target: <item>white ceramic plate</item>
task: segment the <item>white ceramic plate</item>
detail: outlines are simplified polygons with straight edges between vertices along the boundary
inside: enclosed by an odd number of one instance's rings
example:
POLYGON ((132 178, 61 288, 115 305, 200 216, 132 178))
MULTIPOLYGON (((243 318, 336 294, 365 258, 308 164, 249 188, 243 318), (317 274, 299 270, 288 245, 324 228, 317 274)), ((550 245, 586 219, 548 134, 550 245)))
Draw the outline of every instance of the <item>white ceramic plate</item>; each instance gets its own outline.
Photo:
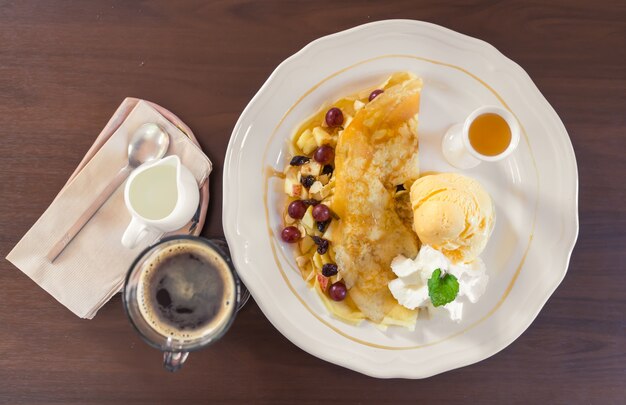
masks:
POLYGON ((273 73, 245 109, 235 127, 228 147, 224 170, 223 225, 236 268, 264 313, 277 329, 302 349, 322 359, 376 377, 422 378, 480 361, 498 352, 511 343, 527 328, 564 277, 578 231, 577 196, 578 190, 577 167, 568 134, 555 112, 523 70, 487 43, 429 23, 405 20, 392 20, 368 24, 316 40, 282 63, 273 73), (271 170, 282 171, 287 161, 287 140, 299 123, 326 102, 379 82, 393 71, 413 71, 424 79, 419 125, 421 171, 458 171, 446 163, 440 149, 441 138, 448 127, 463 120, 473 109, 486 104, 502 105, 514 113, 524 129, 522 141, 513 156, 499 163, 483 164, 464 173, 480 180, 494 198, 497 211, 496 227, 483 257, 490 276, 488 290, 478 303, 465 306, 463 322, 456 324, 442 317, 418 320, 415 332, 393 327, 383 332, 367 321, 356 328, 330 317, 315 293, 307 288, 296 267, 291 248, 279 239, 284 198, 280 179, 271 177, 271 170))

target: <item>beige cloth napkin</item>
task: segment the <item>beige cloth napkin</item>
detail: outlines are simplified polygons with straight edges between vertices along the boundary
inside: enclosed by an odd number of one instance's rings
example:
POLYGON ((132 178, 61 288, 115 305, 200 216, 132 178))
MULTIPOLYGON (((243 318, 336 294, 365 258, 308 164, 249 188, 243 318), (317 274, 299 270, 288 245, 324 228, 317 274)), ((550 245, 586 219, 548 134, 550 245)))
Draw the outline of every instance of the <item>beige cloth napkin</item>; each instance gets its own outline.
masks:
POLYGON ((182 162, 194 175, 200 186, 206 181, 212 169, 211 161, 185 134, 146 102, 140 100, 124 121, 80 172, 66 185, 44 213, 8 255, 7 259, 79 317, 91 319, 110 298, 122 288, 125 275, 136 256, 153 240, 144 240, 133 250, 121 246, 121 237, 130 220, 130 216, 124 204, 123 192, 124 186, 120 186, 53 263, 46 259, 47 252, 104 188, 107 184, 127 163, 127 142, 136 129, 144 123, 153 122, 160 124, 170 136, 168 155, 177 154, 182 162))

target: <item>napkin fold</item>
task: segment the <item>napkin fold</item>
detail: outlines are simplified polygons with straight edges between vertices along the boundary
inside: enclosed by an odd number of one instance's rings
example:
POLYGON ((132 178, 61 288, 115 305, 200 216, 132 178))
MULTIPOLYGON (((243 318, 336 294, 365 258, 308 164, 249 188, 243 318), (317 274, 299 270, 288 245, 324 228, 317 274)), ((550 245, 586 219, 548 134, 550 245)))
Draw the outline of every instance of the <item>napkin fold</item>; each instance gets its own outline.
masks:
MULTIPOLYGON (((121 236, 131 220, 124 203, 124 186, 120 186, 82 229, 52 264, 45 255, 112 179, 127 164, 127 148, 130 137, 144 123, 153 122, 162 126, 170 136, 170 144, 167 155, 178 155, 183 165, 189 169, 200 187, 206 182, 212 169, 211 161, 189 137, 148 103, 141 99, 128 114, 122 107, 132 105, 125 102, 111 119, 88 153, 93 156, 87 161, 83 160, 76 171, 48 208, 8 255, 7 259, 56 299, 79 317, 91 319, 110 298, 122 288, 126 273, 136 256, 153 241, 145 238, 135 249, 128 249, 121 245, 121 236), (108 129, 117 127, 108 139, 102 136, 108 129)), ((190 233, 187 225, 177 233, 190 233)))

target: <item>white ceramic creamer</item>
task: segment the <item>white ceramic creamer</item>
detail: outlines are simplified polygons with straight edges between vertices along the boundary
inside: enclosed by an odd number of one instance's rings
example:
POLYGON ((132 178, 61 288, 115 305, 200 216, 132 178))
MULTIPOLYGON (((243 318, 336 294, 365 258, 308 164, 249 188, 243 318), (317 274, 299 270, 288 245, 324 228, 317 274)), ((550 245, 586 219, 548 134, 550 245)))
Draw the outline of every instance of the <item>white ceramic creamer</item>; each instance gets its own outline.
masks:
POLYGON ((199 201, 199 188, 193 175, 180 161, 177 155, 172 155, 160 160, 143 164, 132 172, 126 183, 124 192, 125 204, 131 215, 132 219, 122 237, 122 244, 128 248, 134 248, 138 242, 151 232, 162 233, 170 232, 179 229, 189 222, 197 209, 199 201))

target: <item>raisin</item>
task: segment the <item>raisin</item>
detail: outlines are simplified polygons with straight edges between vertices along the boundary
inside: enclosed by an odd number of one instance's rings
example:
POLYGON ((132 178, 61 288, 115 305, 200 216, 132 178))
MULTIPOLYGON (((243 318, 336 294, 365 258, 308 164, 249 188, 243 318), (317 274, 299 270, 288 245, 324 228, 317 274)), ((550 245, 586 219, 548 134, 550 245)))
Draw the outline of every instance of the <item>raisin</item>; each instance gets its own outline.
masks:
POLYGON ((299 155, 295 156, 291 159, 290 165, 295 166, 300 166, 310 161, 310 158, 305 156, 299 155))
POLYGON ((321 255, 325 254, 327 252, 329 245, 329 241, 320 237, 315 236, 311 236, 313 240, 317 246, 317 252, 321 255))
POLYGON ((314 206, 320 203, 320 201, 313 199, 308 199, 304 200, 300 200, 309 207, 311 205, 314 206))
POLYGON ((378 96, 383 93, 384 93, 384 90, 380 89, 376 89, 370 93, 369 98, 368 98, 370 102, 376 98, 378 96))
POLYGON ((308 176, 302 176, 300 181, 303 186, 308 189, 309 188, 312 186, 315 181, 315 176, 311 175, 306 175, 308 176))
POLYGON ((323 239, 322 243, 319 244, 317 250, 317 252, 321 255, 325 254, 327 252, 329 245, 329 244, 328 240, 323 239))
POLYGON ((326 165, 324 165, 322 171, 322 175, 332 174, 334 170, 333 166, 328 164, 326 165))
POLYGON ((328 221, 317 222, 317 229, 321 232, 325 232, 326 229, 328 225, 331 221, 331 219, 326 220, 328 221))
POLYGON ((322 275, 326 277, 330 277, 337 274, 338 272, 338 268, 336 264, 328 263, 323 265, 322 270, 322 275))
POLYGON ((401 184, 401 185, 396 186, 396 192, 397 192, 401 191, 406 190, 404 186, 404 185, 401 184))

